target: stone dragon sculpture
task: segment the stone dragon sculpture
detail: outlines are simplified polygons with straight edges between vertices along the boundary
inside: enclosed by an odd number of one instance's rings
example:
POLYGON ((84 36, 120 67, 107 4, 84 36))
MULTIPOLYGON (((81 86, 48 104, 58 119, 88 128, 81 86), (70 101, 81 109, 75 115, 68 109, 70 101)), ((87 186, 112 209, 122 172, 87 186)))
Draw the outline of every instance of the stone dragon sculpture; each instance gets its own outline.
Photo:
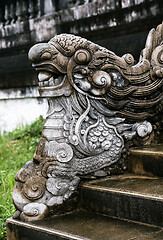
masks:
POLYGON ((136 65, 132 54, 126 54, 121 57, 110 51, 83 38, 69 34, 64 34, 58 35, 53 38, 47 43, 40 43, 33 46, 29 52, 29 58, 32 62, 34 68, 38 71, 39 89, 40 95, 48 98, 49 108, 43 128, 42 136, 32 161, 28 162, 17 174, 15 178, 16 182, 13 191, 13 201, 17 210, 13 218, 19 218, 28 221, 38 220, 50 215, 56 209, 70 199, 77 187, 82 176, 91 173, 115 163, 120 159, 125 146, 126 142, 136 136, 142 138, 151 134, 152 130, 152 117, 162 112, 163 94, 162 90, 163 82, 163 24, 160 24, 155 31, 153 28, 149 33, 144 50, 142 51, 139 62, 136 65))

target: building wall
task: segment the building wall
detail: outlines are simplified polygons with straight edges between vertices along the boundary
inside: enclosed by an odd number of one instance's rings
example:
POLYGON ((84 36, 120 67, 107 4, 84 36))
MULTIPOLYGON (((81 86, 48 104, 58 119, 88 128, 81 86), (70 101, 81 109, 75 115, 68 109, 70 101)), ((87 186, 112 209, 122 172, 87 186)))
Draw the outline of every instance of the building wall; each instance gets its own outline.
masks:
POLYGON ((30 123, 32 122, 41 115, 43 115, 43 117, 46 117, 47 108, 48 108, 47 104, 47 100, 43 98, 40 98, 39 95, 37 87, 26 87, 25 90, 20 88, 3 90, 0 91, 0 130, 1 132, 6 131, 11 131, 16 127, 20 126, 23 124, 30 123))

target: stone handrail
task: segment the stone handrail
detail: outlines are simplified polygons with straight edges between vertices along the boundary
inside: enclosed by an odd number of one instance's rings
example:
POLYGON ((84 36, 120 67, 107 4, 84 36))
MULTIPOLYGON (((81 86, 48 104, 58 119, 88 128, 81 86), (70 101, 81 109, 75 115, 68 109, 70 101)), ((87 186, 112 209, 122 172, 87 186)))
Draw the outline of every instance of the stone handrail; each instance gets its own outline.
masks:
POLYGON ((76 207, 76 192, 80 181, 83 177, 94 176, 106 176, 110 174, 109 167, 114 166, 117 172, 117 167, 119 162, 124 163, 127 150, 129 146, 140 146, 150 144, 155 141, 159 128, 156 123, 158 122, 158 126, 162 115, 163 103, 163 94, 162 90, 163 82, 163 22, 156 29, 152 29, 149 33, 146 42, 145 47, 142 52, 138 64, 135 64, 135 58, 130 54, 125 54, 121 57, 117 55, 113 52, 81 37, 70 34, 61 34, 54 37, 47 43, 39 43, 34 45, 29 51, 28 56, 34 68, 38 71, 39 90, 40 96, 47 98, 49 107, 47 116, 44 125, 40 141, 32 161, 27 162, 24 168, 18 171, 15 178, 16 182, 13 191, 13 200, 17 210, 13 217, 27 221, 32 221, 39 220, 57 213, 58 214, 69 211, 76 207))

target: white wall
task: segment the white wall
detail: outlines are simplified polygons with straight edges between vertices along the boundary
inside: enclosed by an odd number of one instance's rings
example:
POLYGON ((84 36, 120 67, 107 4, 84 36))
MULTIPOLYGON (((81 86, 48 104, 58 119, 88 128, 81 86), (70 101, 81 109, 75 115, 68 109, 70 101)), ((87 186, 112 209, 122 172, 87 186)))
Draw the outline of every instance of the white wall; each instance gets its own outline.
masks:
POLYGON ((12 91, 7 90, 7 94, 5 91, 0 91, 0 132, 7 131, 11 131, 19 125, 28 123, 28 124, 32 122, 41 115, 46 116, 47 109, 48 107, 47 100, 42 98, 37 97, 39 96, 37 89, 37 88, 31 90, 29 95, 29 89, 23 94, 19 94, 23 91, 19 90, 10 90, 12 91), (33 93, 33 97, 29 96, 33 93))

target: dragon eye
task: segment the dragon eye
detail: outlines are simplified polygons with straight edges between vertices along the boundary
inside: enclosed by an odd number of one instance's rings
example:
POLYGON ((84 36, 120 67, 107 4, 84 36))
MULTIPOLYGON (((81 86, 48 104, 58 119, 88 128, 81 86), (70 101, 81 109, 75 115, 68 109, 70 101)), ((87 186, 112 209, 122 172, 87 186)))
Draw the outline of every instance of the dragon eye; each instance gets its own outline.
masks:
POLYGON ((89 52, 85 49, 80 49, 78 50, 77 50, 75 54, 74 59, 76 63, 81 64, 87 63, 91 60, 91 56, 89 52))
POLYGON ((51 59, 52 55, 51 57, 51 53, 47 52, 46 52, 42 54, 41 57, 42 60, 47 60, 51 59))

